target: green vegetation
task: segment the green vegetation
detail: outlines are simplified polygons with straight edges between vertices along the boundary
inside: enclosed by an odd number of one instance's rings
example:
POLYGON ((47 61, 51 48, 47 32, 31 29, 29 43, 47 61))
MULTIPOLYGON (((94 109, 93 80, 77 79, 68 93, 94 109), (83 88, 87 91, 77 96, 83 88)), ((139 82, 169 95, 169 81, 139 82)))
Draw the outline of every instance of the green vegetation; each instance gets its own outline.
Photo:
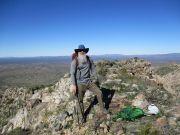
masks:
POLYGON ((54 112, 52 111, 48 111, 46 108, 45 113, 44 115, 45 117, 46 120, 49 116, 53 115, 54 112))
POLYGON ((66 104, 62 104, 58 106, 57 105, 56 112, 54 113, 58 114, 62 112, 66 109, 66 104))
POLYGON ((73 120, 69 120, 71 121, 67 121, 67 125, 63 128, 68 129, 72 128, 73 122, 73 120))
POLYGON ((49 87, 48 90, 49 93, 51 93, 55 90, 54 89, 53 87, 49 87))
POLYGON ((137 96, 137 92, 136 94, 127 94, 127 96, 128 100, 132 100, 137 96))
POLYGON ((34 91, 45 87, 44 85, 36 85, 38 86, 34 86, 30 88, 33 92, 34 91))
POLYGON ((145 127, 140 128, 140 132, 139 135, 160 135, 160 131, 156 128, 152 126, 153 125, 149 123, 144 126, 145 127))
POLYGON ((9 135, 20 135, 22 131, 23 130, 19 127, 16 128, 12 130, 12 131, 7 134, 9 135))
POLYGON ((28 89, 33 93, 37 90, 38 90, 42 89, 46 87, 45 85, 38 85, 34 86, 28 89))
POLYGON ((158 68, 155 73, 159 75, 163 76, 171 72, 173 72, 176 68, 177 67, 169 66, 165 66, 158 68))
POLYGON ((97 68, 97 74, 100 76, 105 77, 108 72, 108 68, 114 66, 116 63, 113 61, 103 61, 99 62, 96 64, 97 68))
POLYGON ((32 94, 36 91, 42 90, 43 89, 47 87, 48 87, 48 92, 51 93, 53 92, 54 88, 54 84, 49 84, 47 85, 38 85, 30 87, 28 89, 27 93, 32 93, 32 94))
POLYGON ((97 73, 102 76, 106 76, 106 75, 108 71, 109 70, 105 67, 104 67, 99 70, 97 70, 97 73))

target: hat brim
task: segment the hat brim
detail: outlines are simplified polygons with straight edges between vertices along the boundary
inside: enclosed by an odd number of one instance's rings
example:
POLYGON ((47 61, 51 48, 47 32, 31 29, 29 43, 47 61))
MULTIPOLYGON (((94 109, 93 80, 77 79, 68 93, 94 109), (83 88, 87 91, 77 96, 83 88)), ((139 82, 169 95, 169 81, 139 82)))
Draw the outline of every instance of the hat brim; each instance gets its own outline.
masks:
POLYGON ((83 49, 75 49, 73 50, 77 53, 82 51, 82 50, 86 53, 88 53, 89 49, 90 48, 87 48, 83 49))

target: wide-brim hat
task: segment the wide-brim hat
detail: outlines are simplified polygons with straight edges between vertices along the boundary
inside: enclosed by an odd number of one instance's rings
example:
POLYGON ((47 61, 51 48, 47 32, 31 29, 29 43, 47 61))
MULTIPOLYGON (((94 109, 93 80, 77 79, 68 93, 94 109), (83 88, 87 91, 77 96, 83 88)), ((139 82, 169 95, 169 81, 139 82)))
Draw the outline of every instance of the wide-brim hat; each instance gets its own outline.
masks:
POLYGON ((78 46, 78 49, 74 49, 75 52, 77 53, 82 51, 86 53, 88 53, 89 49, 90 48, 85 48, 85 46, 81 44, 81 45, 78 46))

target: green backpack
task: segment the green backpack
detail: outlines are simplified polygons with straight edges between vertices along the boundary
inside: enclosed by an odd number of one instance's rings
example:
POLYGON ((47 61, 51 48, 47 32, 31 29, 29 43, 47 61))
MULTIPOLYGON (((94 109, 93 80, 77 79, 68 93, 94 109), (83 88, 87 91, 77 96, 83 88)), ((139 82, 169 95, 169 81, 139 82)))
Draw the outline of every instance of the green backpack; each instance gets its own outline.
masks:
POLYGON ((141 109, 136 107, 132 107, 130 106, 128 107, 123 109, 115 115, 112 119, 114 122, 119 118, 123 118, 121 119, 129 121, 134 121, 134 120, 143 116, 144 116, 144 111, 141 109))

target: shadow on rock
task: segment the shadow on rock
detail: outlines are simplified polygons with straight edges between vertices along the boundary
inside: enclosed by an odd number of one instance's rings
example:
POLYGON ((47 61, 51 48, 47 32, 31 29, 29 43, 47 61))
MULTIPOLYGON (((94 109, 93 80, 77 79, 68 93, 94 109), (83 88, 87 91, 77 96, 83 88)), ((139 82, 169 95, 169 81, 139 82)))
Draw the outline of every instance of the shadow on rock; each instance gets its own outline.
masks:
MULTIPOLYGON (((100 88, 101 92, 102 90, 103 102, 105 103, 105 107, 108 111, 109 107, 109 106, 114 95, 115 91, 116 90, 111 90, 104 88, 100 88)), ((85 114, 85 118, 87 118, 87 116, 90 112, 94 105, 96 105, 98 102, 96 95, 93 101, 92 99, 92 101, 87 109, 86 108, 85 114)))

